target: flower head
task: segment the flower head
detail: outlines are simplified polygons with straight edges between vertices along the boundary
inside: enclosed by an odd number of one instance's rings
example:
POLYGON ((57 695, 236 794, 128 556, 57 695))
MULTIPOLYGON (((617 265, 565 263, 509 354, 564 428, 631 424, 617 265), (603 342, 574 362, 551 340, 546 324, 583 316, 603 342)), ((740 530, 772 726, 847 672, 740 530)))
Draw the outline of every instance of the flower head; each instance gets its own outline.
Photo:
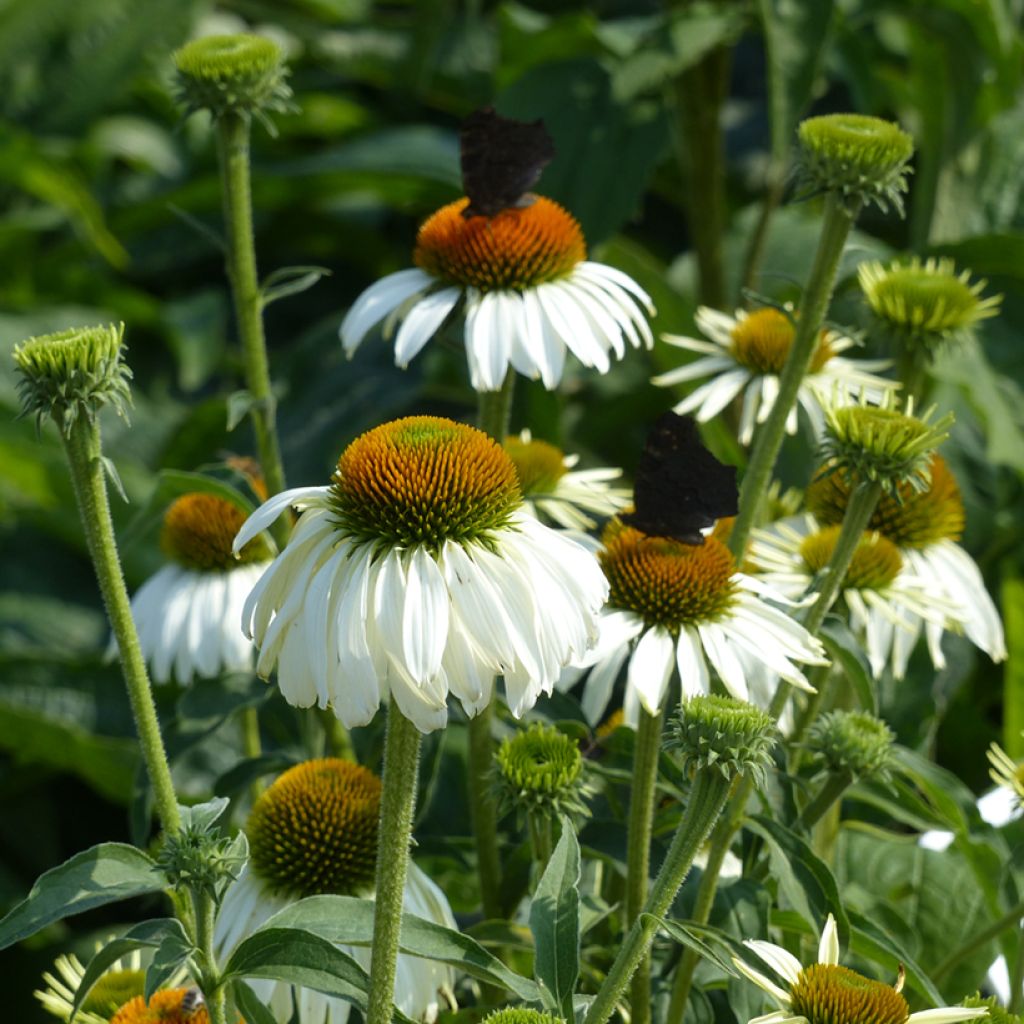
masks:
POLYGON ((659 714, 673 672, 676 668, 684 696, 710 693, 709 663, 731 694, 745 701, 752 691, 757 700, 769 700, 771 685, 779 674, 794 685, 809 690, 806 678, 795 663, 825 663, 822 646, 796 621, 760 598, 774 595, 750 576, 737 572, 734 560, 726 546, 711 535, 700 547, 647 535, 615 520, 606 527, 599 559, 610 584, 609 602, 601 621, 601 635, 593 654, 563 675, 562 687, 572 684, 584 668, 591 667, 583 700, 583 709, 591 724, 601 720, 620 670, 628 659, 625 705, 627 721, 636 722, 638 702, 650 714, 659 714))
MULTIPOLYGON (((708 376, 712 377, 673 408, 679 414, 694 412, 699 422, 710 420, 739 395, 743 395, 739 432, 740 444, 750 445, 756 424, 766 420, 775 402, 780 375, 785 365, 795 336, 794 319, 789 313, 766 307, 749 313, 738 309, 734 317, 703 306, 696 313, 696 325, 708 340, 663 334, 665 343, 702 355, 699 359, 653 378, 655 385, 667 387, 708 376)), ((797 433, 797 405, 805 411, 819 437, 824 427, 820 401, 834 390, 851 398, 863 391, 878 402, 885 391, 900 386, 872 372, 889 366, 887 361, 851 360, 842 354, 855 344, 855 339, 832 330, 822 330, 815 352, 786 425, 789 434, 797 433)))
POLYGON ((622 470, 614 468, 601 468, 589 470, 575 470, 579 455, 566 455, 557 447, 547 442, 534 439, 528 429, 518 435, 506 438, 504 448, 515 466, 526 508, 537 511, 561 527, 572 530, 588 530, 597 525, 592 515, 606 517, 614 515, 631 504, 632 493, 629 488, 612 486, 609 482, 622 476, 622 470))
POLYGON ((776 741, 775 724, 766 712, 745 702, 718 695, 697 695, 683 701, 673 721, 673 739, 671 745, 677 751, 685 772, 712 771, 720 774, 729 780, 740 774, 751 774, 758 781, 762 781, 766 768, 771 764, 771 750, 776 741))
POLYGON ((140 587, 131 602, 143 654, 157 683, 168 682, 173 675, 181 684, 191 682, 194 677, 209 678, 224 672, 252 670, 253 646, 237 627, 246 598, 271 560, 272 551, 264 537, 255 537, 233 558, 232 541, 246 518, 244 511, 225 499, 208 493, 196 492, 177 497, 165 513, 160 544, 169 561, 140 587))
POLYGON ((402 320, 395 339, 395 365, 405 368, 462 302, 465 321, 464 336, 472 386, 478 391, 499 390, 510 367, 553 390, 561 379, 567 349, 584 365, 607 373, 611 353, 621 359, 627 344, 650 347, 654 340, 642 310, 654 315, 649 295, 623 272, 586 259, 585 241, 577 221, 557 203, 539 196, 527 205, 510 207, 491 217, 462 215, 470 200, 463 198, 438 210, 420 228, 413 257, 416 268, 390 274, 362 293, 341 323, 340 336, 346 352, 351 355, 374 326, 386 318, 386 334, 395 320, 402 320))
POLYGON ((566 814, 580 814, 585 812, 584 793, 584 762, 578 743, 552 725, 535 723, 503 740, 495 755, 499 790, 509 805, 528 813, 537 813, 553 818, 566 814))
MULTIPOLYGON (((868 531, 861 537, 840 589, 853 628, 865 636, 869 661, 876 678, 891 661, 895 677, 901 678, 917 635, 913 622, 917 619, 936 624, 939 630, 958 624, 957 605, 931 589, 928 584, 907 568, 897 546, 880 534, 868 531)), ((777 523, 769 529, 754 531, 749 558, 758 568, 758 579, 794 600, 806 593, 819 573, 830 563, 841 529, 839 525, 822 527, 809 515, 777 523)))
POLYGON ((800 181, 812 190, 835 193, 848 203, 875 204, 884 211, 891 204, 901 216, 903 212, 903 195, 907 190, 907 176, 910 172, 909 162, 914 150, 913 138, 896 124, 875 117, 848 113, 840 113, 804 119, 798 127, 799 154, 798 173, 800 181))
POLYGON ((901 993, 902 983, 892 986, 868 978, 839 964, 839 946, 836 922, 830 913, 820 936, 817 962, 805 967, 786 949, 773 943, 759 940, 745 940, 744 945, 755 953, 786 983, 784 988, 737 957, 732 958, 735 966, 743 975, 767 993, 777 1002, 779 1010, 755 1019, 761 1024, 906 1024, 952 1024, 987 1015, 987 1008, 956 1006, 910 1013, 908 1003, 901 993))
POLYGON ((807 740, 807 746, 820 764, 829 772, 846 774, 855 779, 874 775, 885 777, 895 736, 883 720, 865 712, 842 710, 834 710, 819 717, 812 725, 807 740))
MULTIPOLYGON (((135 950, 111 964, 89 991, 75 1017, 78 1024, 107 1024, 121 1006, 143 993, 145 974, 142 964, 140 951, 135 950)), ((44 988, 33 993, 47 1012, 65 1022, 70 1020, 74 1003, 85 974, 85 968, 75 955, 60 955, 54 963, 54 973, 43 973, 44 988)), ((96 952, 102 948, 103 943, 97 943, 96 952)))
POLYGON ((971 282, 969 270, 957 274, 952 260, 930 258, 924 261, 914 256, 909 262, 894 261, 887 266, 880 261, 865 261, 858 266, 858 280, 877 327, 895 343, 905 350, 923 349, 930 357, 944 343, 970 339, 977 323, 984 319, 998 316, 1002 295, 981 297, 988 281, 971 282))
MULTIPOLYGON (((373 893, 377 849, 381 782, 370 770, 335 757, 302 762, 284 773, 256 800, 245 826, 252 856, 244 871, 227 890, 217 919, 214 942, 218 956, 225 961, 233 949, 274 914, 301 898, 323 894, 369 896, 373 893)), ((399 956, 394 1001, 405 1014, 418 1020, 433 1021, 442 1005, 453 1005, 451 990, 454 978, 450 967, 417 957, 399 956)), ((346 1024, 350 1005, 342 1000, 281 982, 251 980, 255 993, 281 1024, 290 1021, 295 1001, 300 1024, 346 1024)), ((439 888, 414 864, 410 863, 404 896, 404 911, 448 927, 456 927, 448 902, 439 888)), ((339 947, 368 969, 370 954, 368 947, 339 947)))
POLYGON ((477 429, 435 417, 412 417, 383 425, 360 436, 342 454, 331 486, 294 489, 273 498, 250 516, 234 542, 238 551, 292 504, 304 509, 289 544, 256 585, 243 609, 243 627, 260 649, 256 670, 266 678, 276 663, 281 691, 293 705, 331 707, 347 727, 367 723, 387 692, 423 732, 445 725, 449 692, 473 715, 490 701, 495 674, 503 674, 510 708, 518 717, 549 689, 563 666, 586 651, 596 635, 596 617, 608 588, 594 557, 577 544, 523 513, 515 468, 501 447, 477 429))
MULTIPOLYGON (((944 459, 935 452, 926 467, 928 485, 919 490, 909 480, 899 484, 892 493, 882 493, 868 526, 896 545, 905 565, 933 591, 955 605, 966 636, 996 661, 1006 658, 1004 630, 998 612, 986 588, 980 571, 968 553, 958 544, 965 522, 964 506, 957 482, 944 459)), ((807 507, 821 524, 840 524, 850 498, 850 482, 838 473, 820 475, 807 490, 807 507)), ((941 649, 942 623, 924 620, 905 612, 904 616, 913 631, 913 639, 898 649, 909 654, 920 631, 924 630, 935 666, 945 664, 941 649)), ((897 668, 898 675, 904 671, 904 666, 897 668)))
POLYGON ((71 329, 26 340, 16 346, 12 353, 19 376, 17 385, 24 415, 34 414, 38 425, 47 417, 51 417, 65 436, 79 418, 93 421, 101 408, 108 404, 124 419, 131 402, 130 388, 131 372, 123 361, 123 323, 71 329))

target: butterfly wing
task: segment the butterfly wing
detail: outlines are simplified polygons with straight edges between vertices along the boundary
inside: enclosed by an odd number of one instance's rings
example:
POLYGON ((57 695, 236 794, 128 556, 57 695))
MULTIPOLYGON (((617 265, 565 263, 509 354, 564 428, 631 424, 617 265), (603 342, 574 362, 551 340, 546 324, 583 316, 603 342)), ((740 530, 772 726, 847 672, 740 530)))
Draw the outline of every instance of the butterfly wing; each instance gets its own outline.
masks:
POLYGON ((646 534, 672 538, 686 544, 701 545, 704 540, 701 530, 713 525, 716 519, 737 514, 738 498, 735 467, 723 465, 702 445, 696 421, 669 411, 660 417, 649 434, 636 471, 634 495, 635 512, 621 515, 622 521, 646 534))
POLYGON ((526 122, 504 118, 489 107, 474 112, 463 121, 460 131, 461 166, 464 191, 470 202, 463 212, 463 217, 482 216, 491 217, 503 210, 517 205, 525 194, 537 183, 544 168, 555 155, 554 145, 541 120, 526 122))

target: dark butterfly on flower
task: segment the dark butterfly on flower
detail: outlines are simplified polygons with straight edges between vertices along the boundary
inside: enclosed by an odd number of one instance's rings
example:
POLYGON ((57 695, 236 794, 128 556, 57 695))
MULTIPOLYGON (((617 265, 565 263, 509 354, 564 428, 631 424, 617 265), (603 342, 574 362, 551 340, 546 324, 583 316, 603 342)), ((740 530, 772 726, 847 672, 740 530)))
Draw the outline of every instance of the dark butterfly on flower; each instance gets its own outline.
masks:
POLYGON ((461 169, 465 194, 470 202, 462 212, 463 217, 483 216, 491 217, 507 208, 529 205, 530 201, 525 194, 537 183, 544 168, 555 156, 554 144, 542 121, 526 122, 501 117, 491 106, 473 112, 462 123, 460 131, 461 169))
POLYGON ((668 411, 658 419, 648 435, 635 476, 634 498, 635 512, 620 515, 623 522, 648 535, 672 538, 683 543, 698 546, 705 541, 700 529, 712 526, 717 519, 737 514, 738 508, 738 492, 736 482, 736 468, 722 464, 702 445, 695 419, 668 411))

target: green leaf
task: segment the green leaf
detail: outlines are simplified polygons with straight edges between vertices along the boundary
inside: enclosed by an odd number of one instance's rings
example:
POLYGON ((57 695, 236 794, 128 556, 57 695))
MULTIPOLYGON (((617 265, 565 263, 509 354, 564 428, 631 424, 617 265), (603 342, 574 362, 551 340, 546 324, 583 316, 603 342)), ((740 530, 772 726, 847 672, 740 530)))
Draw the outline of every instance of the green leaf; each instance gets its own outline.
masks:
POLYGON ((123 484, 113 461, 105 456, 100 456, 100 463, 103 469, 105 475, 116 492, 123 502, 128 503, 129 499, 125 491, 123 484))
POLYGON ((1004 581, 1001 594, 1008 656, 1004 672, 1003 706, 1004 710, 1003 731, 1003 746, 1010 757, 1016 760, 1024 759, 1024 580, 1017 578, 1009 578, 1004 581))
POLYGON ((368 976, 361 966, 350 956, 340 950, 330 941, 302 928, 264 926, 236 947, 225 966, 224 979, 245 978, 267 978, 309 988, 345 1000, 365 1011, 368 976))
POLYGON ((229 432, 233 431, 249 414, 255 403, 253 395, 246 389, 233 392, 227 399, 227 412, 226 427, 229 432))
POLYGON ((280 752, 242 760, 216 779, 213 789, 216 795, 231 797, 248 787, 253 781, 270 774, 277 774, 299 763, 299 758, 280 752))
MULTIPOLYGON (((490 984, 504 986, 524 1002, 540 1002, 540 991, 533 981, 516 974, 469 936, 410 914, 403 914, 399 949, 404 953, 449 964, 463 972, 490 984)), ((324 895, 305 898, 280 911, 267 921, 265 928, 302 928, 330 942, 347 945, 369 945, 372 938, 374 905, 372 901, 349 897, 324 895)))
POLYGON ((841 943, 848 937, 849 926, 836 881, 826 864, 817 857, 805 841, 787 828, 770 818, 758 815, 747 819, 746 826, 765 840, 769 849, 772 873, 794 908, 809 922, 823 922, 830 911, 836 918, 841 943))
POLYGON ((833 15, 833 0, 758 0, 758 8, 766 46, 772 158, 780 167, 785 163, 793 143, 796 126, 810 102, 813 88, 826 50, 826 41, 833 15))
POLYGON ((267 276, 260 289, 261 301, 263 308, 280 299, 301 293, 312 287, 325 276, 330 276, 331 272, 327 267, 312 266, 297 266, 281 268, 267 276))
POLYGON ((731 961, 732 956, 744 957, 744 949, 742 943, 720 929, 707 925, 701 925, 693 921, 681 921, 669 919, 658 919, 660 927, 665 929, 672 937, 698 954, 702 958, 715 965, 727 976, 739 977, 731 961))
POLYGON ((250 673, 233 673, 203 681, 203 686, 194 686, 186 689, 178 703, 177 710, 181 719, 191 722, 210 722, 223 718, 243 708, 261 705, 270 697, 272 690, 267 684, 250 673))
POLYGON ((552 1001, 551 1008, 568 1020, 572 1019, 572 997, 579 974, 580 903, 578 886, 580 877, 580 852, 571 821, 564 816, 561 820, 561 836, 539 882, 530 907, 529 921, 535 944, 535 977, 552 1001))
POLYGON ((172 918, 162 918, 144 922, 135 926, 121 936, 110 940, 100 947, 89 962, 75 993, 71 1014, 77 1013, 94 985, 115 961, 137 949, 157 947, 169 935, 176 934, 185 942, 185 934, 180 922, 172 918))
POLYGON ((819 633, 819 637, 834 665, 840 669, 844 677, 856 693, 859 705, 866 711, 878 715, 878 700, 869 665, 863 651, 863 645, 858 642, 845 622, 831 615, 826 620, 819 633))
POLYGON ((103 843, 75 855, 63 864, 48 871, 39 878, 26 898, 12 909, 0 923, 0 950, 37 932, 45 926, 102 905, 162 890, 166 885, 166 879, 159 873, 153 860, 135 847, 119 843, 103 843))
POLYGON ((277 1020, 271 1012, 258 998, 250 986, 240 979, 235 979, 230 983, 231 991, 238 1009, 247 1024, 277 1024, 277 1020))
POLYGON ((156 991, 163 987, 186 966, 196 950, 183 931, 179 929, 168 933, 161 942, 146 970, 144 984, 144 998, 148 1002, 156 991))
POLYGON ((901 963, 906 971, 908 983, 931 1003, 937 1006, 943 1005, 945 1001, 927 975, 905 949, 869 917, 851 911, 849 915, 851 926, 850 951, 887 968, 895 976, 901 963))

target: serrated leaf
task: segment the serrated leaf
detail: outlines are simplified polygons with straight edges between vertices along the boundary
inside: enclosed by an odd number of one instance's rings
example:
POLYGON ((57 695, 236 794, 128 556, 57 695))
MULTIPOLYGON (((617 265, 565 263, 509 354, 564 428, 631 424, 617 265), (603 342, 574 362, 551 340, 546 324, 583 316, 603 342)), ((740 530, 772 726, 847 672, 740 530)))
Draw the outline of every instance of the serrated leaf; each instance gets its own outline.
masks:
MULTIPOLYGON (((401 952, 449 964, 474 977, 493 985, 499 985, 511 991, 524 1002, 539 1002, 541 993, 535 983, 511 970, 469 936, 410 914, 403 914, 400 941, 401 952)), ((324 895, 305 898, 280 911, 267 921, 265 928, 302 928, 331 942, 346 945, 369 945, 372 938, 374 905, 373 901, 349 897, 324 895)))
POLYGON ((63 864, 48 871, 39 878, 26 898, 12 909, 0 923, 0 950, 33 934, 48 925, 92 908, 161 890, 168 884, 151 858, 135 847, 119 843, 103 843, 75 855, 63 864))
POLYGON ((177 933, 184 942, 185 934, 180 922, 172 918, 162 918, 144 922, 133 927, 122 936, 112 939, 99 948, 86 967, 75 993, 72 1008, 72 1016, 77 1012, 95 984, 115 961, 139 948, 152 948, 157 946, 169 935, 177 933))
POLYGON ((579 897, 580 851, 572 825, 567 817, 561 818, 561 836, 540 880, 531 902, 529 921, 535 944, 535 977, 553 1001, 552 1008, 566 1019, 572 1018, 572 995, 579 975, 580 917, 579 897))
POLYGON ((267 276, 260 289, 261 301, 263 308, 280 299, 306 291, 324 277, 331 275, 331 271, 324 267, 311 265, 280 268, 267 276))

